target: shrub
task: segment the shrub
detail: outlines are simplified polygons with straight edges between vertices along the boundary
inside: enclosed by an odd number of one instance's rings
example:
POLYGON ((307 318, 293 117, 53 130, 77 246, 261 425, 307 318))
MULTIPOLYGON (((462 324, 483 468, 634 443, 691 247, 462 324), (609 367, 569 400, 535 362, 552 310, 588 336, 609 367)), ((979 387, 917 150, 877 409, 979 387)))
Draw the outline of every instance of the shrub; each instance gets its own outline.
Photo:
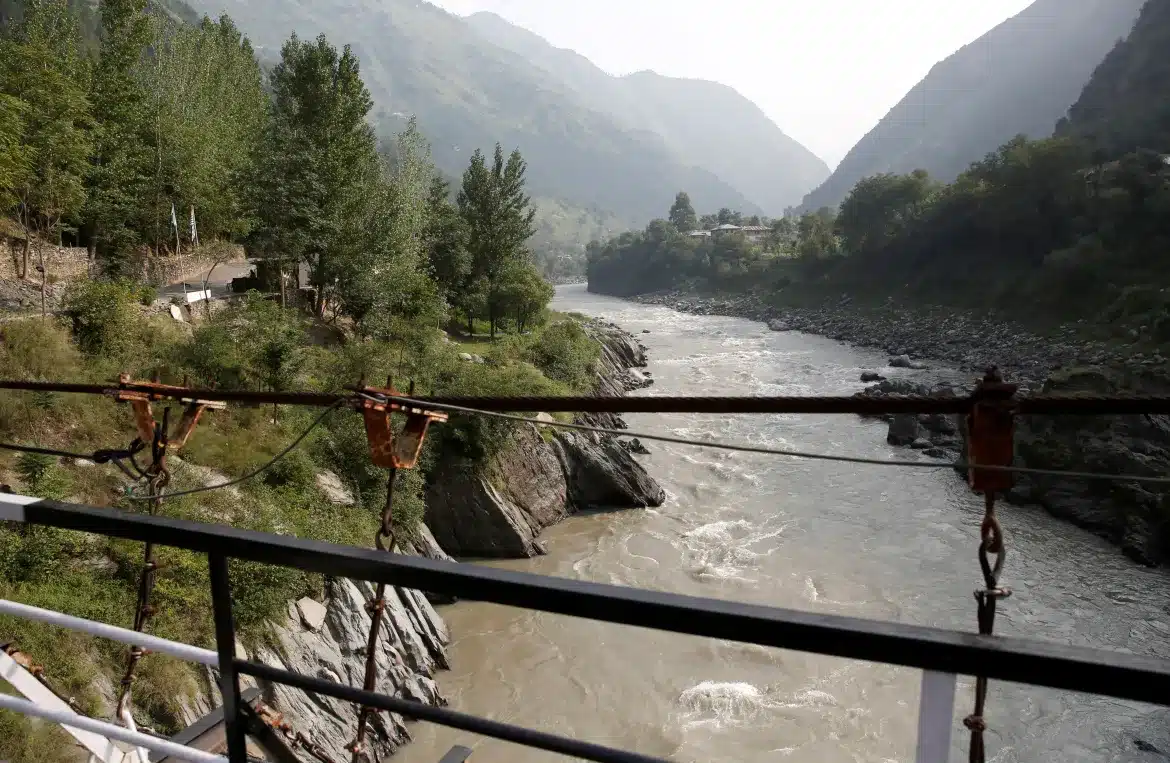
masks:
POLYGON ((263 479, 266 484, 275 487, 286 487, 303 491, 312 490, 315 483, 315 467, 311 459, 304 450, 297 448, 276 462, 264 472, 263 479))
POLYGON ((72 330, 82 351, 89 354, 118 358, 125 356, 134 346, 138 316, 133 304, 137 301, 137 288, 128 282, 94 281, 82 281, 70 285, 65 295, 63 312, 71 324, 72 330))
POLYGON ((77 349, 72 343, 67 329, 55 322, 36 319, 12 321, 0 329, 0 372, 7 378, 38 380, 75 378, 81 374, 82 359, 77 349))
POLYGON ((137 293, 138 301, 144 306, 151 307, 158 297, 158 293, 156 288, 146 284, 138 286, 137 293))
POLYGON ((69 475, 62 470, 54 456, 34 453, 21 453, 17 460, 16 469, 27 491, 36 496, 56 500, 63 500, 70 492, 72 485, 69 475))
MULTIPOLYGON (((524 396, 552 396, 566 393, 565 386, 552 381, 532 365, 521 361, 500 367, 459 362, 448 369, 438 380, 438 394, 457 396, 482 396, 501 395, 524 396)), ((442 453, 452 453, 479 460, 487 459, 506 445, 515 423, 491 417, 453 414, 448 422, 436 427, 442 453)))
POLYGON ((591 368, 598 356, 600 348, 597 342, 588 336, 583 327, 575 321, 559 321, 544 327, 533 339, 527 350, 526 359, 543 372, 548 378, 566 385, 576 391, 586 391, 591 385, 591 368))

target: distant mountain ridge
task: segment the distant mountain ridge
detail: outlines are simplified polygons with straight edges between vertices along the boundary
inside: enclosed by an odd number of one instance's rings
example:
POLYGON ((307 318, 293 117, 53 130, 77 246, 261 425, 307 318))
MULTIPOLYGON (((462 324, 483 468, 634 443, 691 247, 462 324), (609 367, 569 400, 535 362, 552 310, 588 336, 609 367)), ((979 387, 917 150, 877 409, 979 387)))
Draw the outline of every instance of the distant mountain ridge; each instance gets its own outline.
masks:
POLYGON ((660 136, 683 160, 717 174, 770 214, 778 215, 787 207, 798 203, 805 193, 830 176, 827 164, 798 142, 786 135, 757 105, 728 86, 712 81, 666 77, 647 70, 619 77, 609 75, 579 53, 554 46, 545 39, 490 12, 478 12, 465 18, 468 24, 490 42, 517 53, 568 85, 587 106, 608 115, 628 129, 648 131, 660 136))
MULTIPOLYGON (((662 216, 679 190, 688 190, 698 209, 728 207, 749 214, 765 213, 764 208, 708 166, 685 158, 660 133, 618 120, 577 91, 575 83, 532 63, 513 50, 494 44, 464 19, 417 0, 193 0, 197 10, 211 14, 227 12, 270 58, 292 31, 308 39, 324 33, 335 45, 351 44, 361 61, 362 75, 375 99, 374 119, 386 133, 399 130, 413 114, 431 142, 434 161, 447 174, 460 176, 474 148, 490 149, 498 140, 507 148, 519 147, 529 164, 529 184, 533 195, 564 200, 580 207, 612 211, 623 219, 638 220, 662 216)), ((727 146, 711 145, 704 153, 718 155, 727 146)), ((786 168, 777 166, 773 175, 783 178, 786 168)))
POLYGON ((1148 0, 1143 7, 1130 35, 1115 46, 1095 70, 1080 97, 1057 127, 1057 134, 1069 134, 1089 138, 1107 157, 1141 149, 1170 153, 1170 54, 1170 0, 1148 0))
POLYGON ((934 178, 949 182, 972 163, 1021 132, 1030 137, 1046 137, 1078 97, 1095 68, 1120 39, 1128 35, 1144 0, 1039 0, 934 66, 928 74, 850 151, 828 180, 805 198, 801 207, 805 211, 839 204, 860 179, 885 172, 902 173, 925 168, 934 178))

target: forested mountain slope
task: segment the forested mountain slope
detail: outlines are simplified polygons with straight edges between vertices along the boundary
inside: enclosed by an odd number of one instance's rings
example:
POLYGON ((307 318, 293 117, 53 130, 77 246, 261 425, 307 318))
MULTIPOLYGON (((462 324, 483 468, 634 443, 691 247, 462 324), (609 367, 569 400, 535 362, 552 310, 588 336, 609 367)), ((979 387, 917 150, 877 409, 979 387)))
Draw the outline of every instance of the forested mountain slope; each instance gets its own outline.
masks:
POLYGON ((684 160, 711 171, 735 187, 769 214, 779 214, 787 207, 798 203, 806 192, 828 178, 829 170, 825 162, 787 135, 753 103, 728 86, 709 81, 666 77, 647 70, 622 77, 613 77, 576 52, 555 47, 540 36, 516 26, 495 14, 481 11, 466 18, 467 22, 490 42, 517 53, 566 84, 588 106, 609 115, 626 128, 656 132, 684 160))
POLYGON ((847 155, 826 183, 804 198, 803 210, 838 205, 861 178, 888 172, 903 173, 925 168, 933 178, 950 182, 965 168, 1019 133, 1035 138, 1050 136, 1053 126, 1076 99, 1095 68, 1115 44, 1129 32, 1144 0, 1039 0, 936 65, 847 155))
POLYGON ((762 211, 728 183, 709 172, 681 162, 659 135, 624 128, 609 116, 588 107, 566 83, 514 53, 490 43, 458 17, 417 0, 359 0, 351 4, 332 0, 199 0, 193 4, 200 12, 228 12, 266 55, 272 55, 291 31, 307 39, 323 33, 333 40, 352 45, 376 104, 374 118, 387 135, 402 129, 410 115, 417 116, 420 129, 429 137, 435 162, 443 172, 461 174, 474 148, 489 148, 498 141, 508 148, 519 147, 531 166, 530 182, 533 195, 557 198, 635 218, 648 217, 684 187, 705 207, 731 207, 751 214, 762 211))
POLYGON ((1057 127, 1057 134, 1082 136, 1090 140, 1105 155, 1115 155, 1142 148, 1170 153, 1170 49, 1170 0, 1148 0, 1143 8, 1131 35, 1116 46, 1096 69, 1080 97, 1057 127))

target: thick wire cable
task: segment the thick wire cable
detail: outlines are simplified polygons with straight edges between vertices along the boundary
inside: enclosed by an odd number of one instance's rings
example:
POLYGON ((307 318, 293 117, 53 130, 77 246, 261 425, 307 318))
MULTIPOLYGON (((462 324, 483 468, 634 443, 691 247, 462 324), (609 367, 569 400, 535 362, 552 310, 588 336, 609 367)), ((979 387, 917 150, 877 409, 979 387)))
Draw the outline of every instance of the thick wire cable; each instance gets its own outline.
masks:
POLYGON ((126 495, 130 500, 141 501, 162 500, 202 493, 234 486, 244 483, 260 475, 269 469, 299 446, 329 415, 348 401, 344 398, 336 401, 330 405, 304 430, 287 446, 268 461, 247 474, 235 479, 220 483, 186 490, 163 493, 157 496, 142 496, 128 490, 126 495))
POLYGON ((1057 470, 1010 466, 1001 466, 891 459, 879 459, 802 451, 732 443, 701 441, 673 436, 554 421, 544 421, 520 415, 481 410, 448 404, 441 404, 399 396, 382 399, 363 393, 357 393, 361 397, 378 402, 392 401, 420 407, 485 416, 564 429, 589 432, 618 437, 629 437, 667 443, 739 452, 792 457, 802 459, 869 465, 935 469, 967 470, 972 469, 1080 479, 1099 479, 1156 484, 1170 484, 1170 477, 1107 474, 1103 473, 1057 470))

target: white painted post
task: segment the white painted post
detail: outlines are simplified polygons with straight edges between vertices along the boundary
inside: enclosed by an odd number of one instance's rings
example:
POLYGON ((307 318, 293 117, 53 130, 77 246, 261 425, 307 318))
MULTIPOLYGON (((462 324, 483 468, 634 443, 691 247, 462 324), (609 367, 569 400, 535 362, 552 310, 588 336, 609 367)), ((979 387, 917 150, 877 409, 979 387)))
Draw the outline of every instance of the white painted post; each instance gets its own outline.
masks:
POLYGON ((917 747, 915 763, 947 763, 950 754, 956 686, 956 674, 923 671, 921 688, 917 747))

